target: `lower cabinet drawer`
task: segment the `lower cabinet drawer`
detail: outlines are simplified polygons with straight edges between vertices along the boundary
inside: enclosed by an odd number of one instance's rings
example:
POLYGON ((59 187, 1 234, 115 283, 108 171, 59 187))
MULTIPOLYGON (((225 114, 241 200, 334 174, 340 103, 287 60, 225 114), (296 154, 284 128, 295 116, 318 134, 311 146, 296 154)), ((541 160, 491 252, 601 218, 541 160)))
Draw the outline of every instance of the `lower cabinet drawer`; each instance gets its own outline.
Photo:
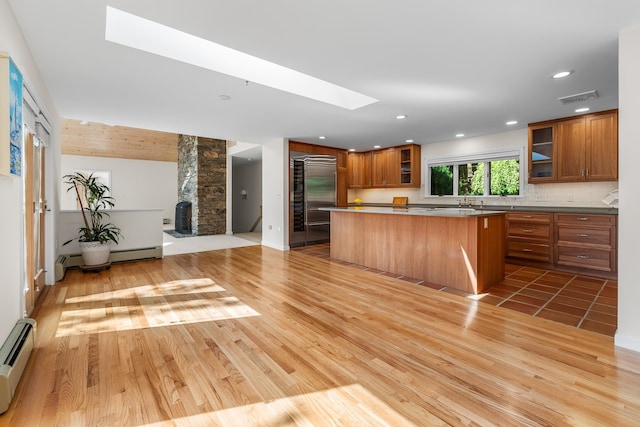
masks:
POLYGON ((550 224, 522 223, 515 222, 510 222, 508 228, 508 232, 509 236, 515 236, 535 238, 544 239, 552 239, 551 228, 550 224))
POLYGON ((552 261, 551 256, 551 245, 547 243, 541 243, 524 241, 520 240, 508 239, 507 244, 507 256, 510 257, 518 258, 541 261, 550 262, 552 261))
POLYGON ((563 226, 558 228, 558 241, 570 242, 608 246, 612 246, 611 229, 607 228, 595 228, 587 229, 576 227, 563 226))
POLYGON ((557 245, 557 258, 556 263, 562 265, 600 270, 605 271, 613 271, 612 252, 608 250, 595 249, 591 248, 582 248, 571 246, 567 246, 557 245))

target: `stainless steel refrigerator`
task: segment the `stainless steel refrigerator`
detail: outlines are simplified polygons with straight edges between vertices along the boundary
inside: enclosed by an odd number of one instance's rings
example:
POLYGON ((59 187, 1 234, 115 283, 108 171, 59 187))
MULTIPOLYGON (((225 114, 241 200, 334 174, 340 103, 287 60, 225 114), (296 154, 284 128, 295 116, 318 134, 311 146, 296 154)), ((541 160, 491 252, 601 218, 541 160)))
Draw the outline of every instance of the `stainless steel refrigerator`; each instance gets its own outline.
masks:
POLYGON ((335 156, 296 152, 291 152, 290 159, 291 178, 290 187, 290 246, 295 247, 326 242, 330 241, 330 212, 318 209, 322 207, 336 207, 336 160, 335 156))

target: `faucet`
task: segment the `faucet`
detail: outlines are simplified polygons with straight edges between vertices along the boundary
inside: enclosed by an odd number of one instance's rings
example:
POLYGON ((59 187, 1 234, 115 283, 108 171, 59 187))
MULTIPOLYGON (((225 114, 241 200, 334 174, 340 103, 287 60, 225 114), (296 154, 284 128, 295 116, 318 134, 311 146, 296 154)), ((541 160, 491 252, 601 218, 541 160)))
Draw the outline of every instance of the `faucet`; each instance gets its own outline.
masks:
POLYGON ((472 205, 472 204, 471 200, 467 201, 467 199, 465 195, 462 201, 459 198, 458 203, 458 207, 471 207, 472 205))

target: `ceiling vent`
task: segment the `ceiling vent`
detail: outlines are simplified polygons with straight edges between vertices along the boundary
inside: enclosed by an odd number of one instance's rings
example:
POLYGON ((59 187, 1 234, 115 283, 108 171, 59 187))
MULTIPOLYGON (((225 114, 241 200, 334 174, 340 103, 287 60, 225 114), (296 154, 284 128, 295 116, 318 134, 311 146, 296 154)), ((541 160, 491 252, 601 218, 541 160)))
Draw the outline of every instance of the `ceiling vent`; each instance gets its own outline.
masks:
POLYGON ((599 96, 596 90, 592 90, 585 92, 581 93, 567 96, 559 98, 558 99, 563 105, 579 103, 582 102, 598 98, 599 96))

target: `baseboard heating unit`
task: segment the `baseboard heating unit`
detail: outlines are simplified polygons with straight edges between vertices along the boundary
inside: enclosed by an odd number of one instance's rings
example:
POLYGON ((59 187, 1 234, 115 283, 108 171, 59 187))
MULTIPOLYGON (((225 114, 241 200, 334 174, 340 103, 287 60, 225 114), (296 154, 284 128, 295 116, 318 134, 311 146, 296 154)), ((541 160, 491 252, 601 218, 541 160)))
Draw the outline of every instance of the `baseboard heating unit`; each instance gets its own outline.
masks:
POLYGON ((30 355, 35 345, 36 322, 32 319, 26 318, 18 321, 0 349, 0 383, 0 413, 4 413, 8 408, 13 397, 21 376, 25 368, 30 355))

